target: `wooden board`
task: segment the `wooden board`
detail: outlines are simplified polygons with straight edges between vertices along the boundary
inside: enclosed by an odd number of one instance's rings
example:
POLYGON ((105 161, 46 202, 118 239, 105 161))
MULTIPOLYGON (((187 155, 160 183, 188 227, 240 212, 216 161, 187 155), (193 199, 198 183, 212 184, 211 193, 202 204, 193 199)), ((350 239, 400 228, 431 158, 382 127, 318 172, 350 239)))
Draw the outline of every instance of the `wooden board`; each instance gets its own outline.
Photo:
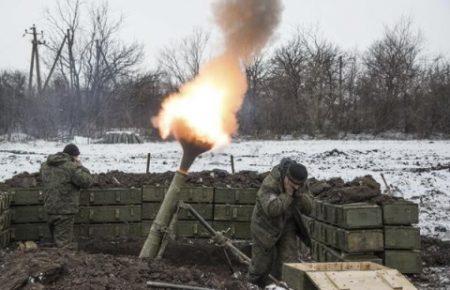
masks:
POLYGON ((357 290, 363 289, 370 290, 390 290, 395 289, 410 290, 417 289, 407 279, 396 270, 378 264, 367 262, 343 262, 339 263, 286 263, 283 265, 282 280, 287 282, 288 286, 295 290, 344 290, 342 289, 357 290))

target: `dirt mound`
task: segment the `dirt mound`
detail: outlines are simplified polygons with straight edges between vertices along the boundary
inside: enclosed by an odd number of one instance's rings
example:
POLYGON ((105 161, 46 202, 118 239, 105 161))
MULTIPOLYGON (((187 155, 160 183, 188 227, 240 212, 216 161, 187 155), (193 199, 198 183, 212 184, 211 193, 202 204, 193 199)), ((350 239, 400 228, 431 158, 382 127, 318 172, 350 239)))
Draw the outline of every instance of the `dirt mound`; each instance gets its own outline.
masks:
POLYGON ((5 184, 10 187, 21 188, 25 188, 34 187, 38 186, 41 182, 40 174, 36 172, 37 173, 33 173, 23 172, 21 173, 16 175, 12 177, 12 178, 5 181, 5 184))
MULTIPOLYGON (((135 256, 118 256, 100 253, 87 253, 83 251, 77 252, 67 250, 48 248, 42 248, 24 252, 17 250, 10 252, 0 252, 0 266, 3 270, 0 280, 3 289, 17 289, 21 288, 32 289, 78 289, 149 289, 146 285, 146 281, 155 281, 206 287, 217 289, 248 289, 246 281, 232 278, 229 270, 223 267, 224 262, 218 263, 214 259, 208 265, 198 265, 189 260, 192 255, 183 248, 176 252, 172 246, 172 252, 185 254, 175 257, 176 264, 171 257, 158 260, 139 259, 135 256)), ((209 252, 202 251, 204 256, 209 252)))
POLYGON ((421 236, 421 247, 422 249, 421 253, 422 257, 422 261, 424 262, 427 267, 432 266, 450 266, 450 241, 444 241, 429 237, 421 236))
POLYGON ((316 198, 335 204, 344 204, 356 202, 369 202, 381 204, 390 202, 401 199, 396 197, 386 195, 381 193, 380 185, 370 174, 363 177, 358 177, 351 181, 345 182, 340 178, 333 178, 329 180, 322 180, 310 179, 309 184, 312 193, 316 198))
MULTIPOLYGON (((233 174, 231 174, 224 170, 215 169, 210 171, 193 172, 189 173, 187 180, 188 184, 194 186, 209 186, 226 187, 249 188, 258 188, 265 177, 268 173, 259 173, 255 171, 243 171, 233 174)), ((93 187, 107 188, 116 187, 139 187, 146 184, 165 186, 163 185, 169 185, 175 173, 170 171, 159 173, 127 173, 119 171, 111 171, 106 173, 93 174, 94 180, 93 187)), ((33 173, 23 172, 5 181, 5 184, 11 187, 18 187, 23 188, 39 186, 41 182, 40 177, 38 173, 33 173)))

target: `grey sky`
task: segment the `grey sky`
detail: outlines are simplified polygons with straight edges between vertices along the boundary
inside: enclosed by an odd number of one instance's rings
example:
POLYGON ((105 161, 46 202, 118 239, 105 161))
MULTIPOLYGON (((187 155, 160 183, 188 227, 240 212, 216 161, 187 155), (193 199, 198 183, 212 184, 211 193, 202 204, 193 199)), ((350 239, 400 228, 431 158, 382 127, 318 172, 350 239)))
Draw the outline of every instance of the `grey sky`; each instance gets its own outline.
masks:
MULTIPOLYGON (((385 25, 393 25, 403 16, 411 17, 416 28, 421 30, 425 39, 425 48, 429 54, 440 54, 450 57, 450 0, 283 0, 284 6, 282 22, 272 43, 274 45, 288 38, 297 26, 318 27, 324 37, 346 49, 364 50, 373 41, 381 36, 385 25)), ((177 38, 188 35, 196 26, 212 32, 212 40, 218 40, 209 6, 214 0, 109 0, 110 8, 117 15, 122 14, 125 18, 121 36, 126 41, 138 41, 144 45, 146 54, 145 64, 152 65, 159 50, 177 38)), ((28 39, 22 37, 24 29, 35 23, 40 30, 44 22, 43 16, 46 8, 54 6, 56 0, 0 0, 0 26, 1 34, 0 57, 0 69, 9 68, 27 69, 30 56, 30 44, 28 39)), ((86 0, 85 5, 101 0, 86 0)))

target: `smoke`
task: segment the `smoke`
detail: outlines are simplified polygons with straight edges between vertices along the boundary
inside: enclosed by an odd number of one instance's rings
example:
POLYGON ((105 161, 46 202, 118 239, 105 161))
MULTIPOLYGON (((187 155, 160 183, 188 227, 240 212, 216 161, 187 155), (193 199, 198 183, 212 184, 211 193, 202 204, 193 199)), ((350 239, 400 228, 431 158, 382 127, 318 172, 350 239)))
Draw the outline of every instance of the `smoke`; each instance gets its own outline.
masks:
POLYGON ((251 57, 260 52, 273 34, 281 18, 282 6, 280 0, 221 0, 213 5, 215 19, 217 24, 221 29, 225 39, 225 53, 236 56, 245 62, 250 61, 251 57))
POLYGON ((159 128, 161 136, 165 138, 171 135, 185 144, 199 144, 203 147, 210 148, 224 145, 230 142, 231 135, 237 131, 238 125, 236 115, 242 104, 247 88, 247 81, 243 65, 249 63, 253 57, 259 53, 273 34, 280 20, 282 7, 280 0, 219 0, 213 6, 216 21, 224 36, 224 50, 217 56, 203 66, 195 79, 181 87, 178 93, 169 96, 162 104, 162 108, 157 117, 152 119, 153 125, 159 128))

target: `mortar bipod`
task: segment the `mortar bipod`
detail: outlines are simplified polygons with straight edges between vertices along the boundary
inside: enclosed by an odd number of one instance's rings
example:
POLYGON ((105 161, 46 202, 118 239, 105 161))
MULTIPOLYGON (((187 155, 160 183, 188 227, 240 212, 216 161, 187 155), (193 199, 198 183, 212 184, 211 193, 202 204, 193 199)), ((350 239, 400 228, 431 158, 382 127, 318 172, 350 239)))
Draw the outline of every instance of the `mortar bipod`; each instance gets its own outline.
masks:
MULTIPOLYGON (((221 247, 228 248, 242 263, 246 265, 250 265, 251 259, 247 256, 235 246, 234 246, 229 238, 225 236, 223 232, 215 230, 190 204, 180 201, 178 203, 178 207, 189 211, 206 229, 212 237, 212 239, 216 245, 221 247)), ((280 281, 273 276, 269 274, 269 279, 278 286, 285 289, 290 289, 284 281, 280 281)))

